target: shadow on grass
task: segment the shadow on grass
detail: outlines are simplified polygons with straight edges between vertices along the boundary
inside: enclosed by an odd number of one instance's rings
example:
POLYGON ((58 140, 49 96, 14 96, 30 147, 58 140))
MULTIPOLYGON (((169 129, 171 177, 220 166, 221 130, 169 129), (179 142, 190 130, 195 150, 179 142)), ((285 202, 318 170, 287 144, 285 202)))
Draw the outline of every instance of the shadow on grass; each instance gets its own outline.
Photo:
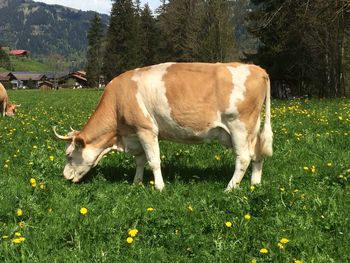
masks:
MULTIPOLYGON (((167 164, 162 166, 162 173, 164 181, 171 183, 175 181, 180 181, 186 183, 197 181, 211 181, 228 183, 232 176, 234 171, 234 166, 228 167, 230 166, 210 167, 206 168, 194 167, 190 167, 179 165, 175 165, 167 164)), ((136 167, 129 167, 127 168, 121 165, 116 164, 115 166, 110 165, 102 166, 98 166, 94 168, 84 177, 83 182, 87 183, 92 181, 94 177, 99 174, 103 176, 107 181, 112 182, 118 182, 127 181, 132 184, 135 175, 136 167)), ((147 166, 144 173, 144 182, 154 180, 152 172, 147 166)), ((248 169, 246 173, 250 173, 248 169)))

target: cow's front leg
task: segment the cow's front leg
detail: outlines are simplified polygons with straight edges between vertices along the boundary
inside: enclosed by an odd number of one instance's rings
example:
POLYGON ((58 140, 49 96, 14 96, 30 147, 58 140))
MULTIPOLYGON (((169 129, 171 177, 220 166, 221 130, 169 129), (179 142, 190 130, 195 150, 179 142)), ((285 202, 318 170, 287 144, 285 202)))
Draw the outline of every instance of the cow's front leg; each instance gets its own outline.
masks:
POLYGON ((143 130, 139 132, 138 133, 138 134, 140 141, 145 153, 149 165, 153 172, 155 184, 155 188, 161 191, 162 191, 165 185, 162 177, 161 168, 160 153, 158 139, 157 135, 155 135, 153 131, 147 130, 143 130))
POLYGON ((135 155, 136 168, 136 172, 133 183, 136 184, 142 184, 143 182, 144 166, 146 162, 146 155, 143 153, 139 155, 135 155))

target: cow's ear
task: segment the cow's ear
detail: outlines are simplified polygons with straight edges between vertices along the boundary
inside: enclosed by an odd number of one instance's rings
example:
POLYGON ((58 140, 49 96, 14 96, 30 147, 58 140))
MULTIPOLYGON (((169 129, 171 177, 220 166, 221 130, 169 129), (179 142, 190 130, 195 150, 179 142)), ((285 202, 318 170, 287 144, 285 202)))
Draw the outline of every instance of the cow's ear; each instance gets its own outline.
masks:
POLYGON ((79 137, 75 137, 74 139, 74 143, 76 147, 81 149, 85 147, 85 142, 83 138, 79 137))

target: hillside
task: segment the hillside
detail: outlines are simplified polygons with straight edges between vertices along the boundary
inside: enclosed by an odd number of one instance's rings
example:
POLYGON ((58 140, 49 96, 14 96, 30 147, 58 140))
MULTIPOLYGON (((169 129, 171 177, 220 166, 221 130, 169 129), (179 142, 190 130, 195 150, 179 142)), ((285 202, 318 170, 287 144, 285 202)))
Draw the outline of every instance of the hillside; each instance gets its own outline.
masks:
MULTIPOLYGON (((0 45, 20 49, 25 49, 30 51, 31 56, 40 58, 44 58, 52 54, 58 54, 68 60, 74 60, 78 62, 85 58, 85 52, 87 44, 87 40, 86 36, 90 21, 95 13, 91 11, 81 11, 58 5, 49 5, 29 0, 0 0, 0 45)), ((107 26, 110 17, 106 15, 101 15, 102 22, 107 26)))

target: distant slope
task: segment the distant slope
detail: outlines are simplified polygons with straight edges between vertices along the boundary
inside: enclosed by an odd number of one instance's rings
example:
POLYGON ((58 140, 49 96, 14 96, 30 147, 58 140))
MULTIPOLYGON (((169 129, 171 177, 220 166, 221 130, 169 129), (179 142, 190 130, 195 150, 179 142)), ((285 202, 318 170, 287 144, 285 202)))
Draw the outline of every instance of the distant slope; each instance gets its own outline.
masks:
POLYGON ((50 67, 40 62, 33 59, 27 58, 22 58, 18 59, 14 58, 11 58, 11 63, 14 69, 13 71, 34 72, 43 72, 50 71, 50 67))
MULTIPOLYGON (((89 22, 95 13, 91 11, 81 11, 57 5, 49 5, 29 0, 0 0, 0 45, 7 46, 13 48, 29 50, 32 56, 39 57, 46 57, 50 54, 59 54, 67 58, 85 58, 85 52, 87 45, 87 33, 89 26, 89 22)), ((106 15, 100 15, 103 23, 107 26, 110 17, 106 15)))

